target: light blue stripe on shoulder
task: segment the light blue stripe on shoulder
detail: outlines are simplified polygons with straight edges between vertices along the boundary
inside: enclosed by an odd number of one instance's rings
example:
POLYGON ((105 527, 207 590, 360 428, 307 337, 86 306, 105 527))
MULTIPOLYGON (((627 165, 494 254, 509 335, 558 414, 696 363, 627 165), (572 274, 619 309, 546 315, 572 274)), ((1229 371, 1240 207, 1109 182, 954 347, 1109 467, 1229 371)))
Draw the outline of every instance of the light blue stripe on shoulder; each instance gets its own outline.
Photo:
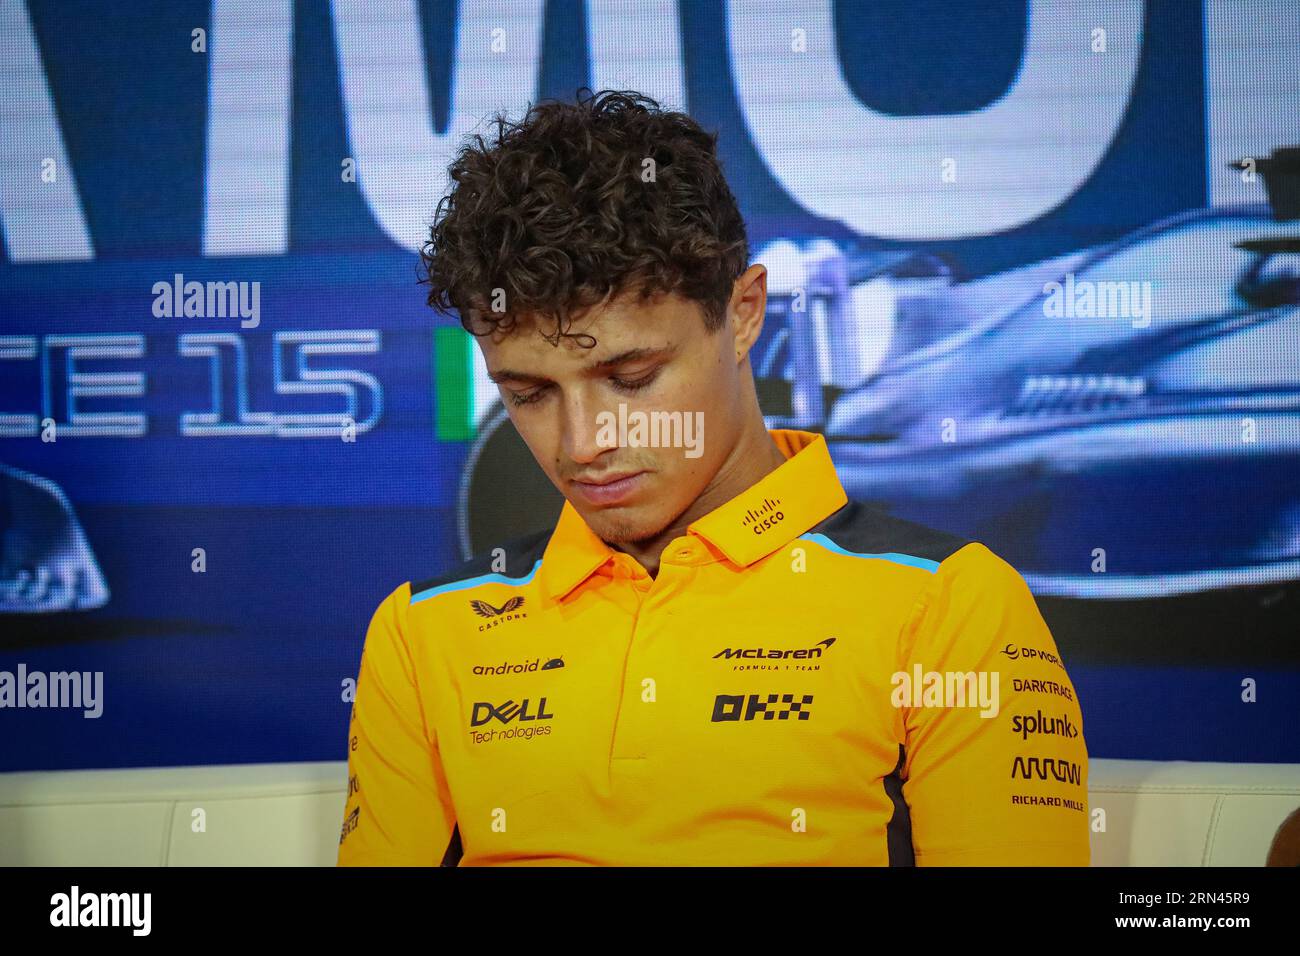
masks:
POLYGON ((877 554, 852 552, 841 547, 823 534, 810 532, 800 535, 801 539, 811 540, 836 553, 852 557, 885 560, 922 569, 934 573, 938 570, 940 563, 933 560, 894 552, 877 554))
POLYGON ((412 595, 410 604, 414 604, 428 599, 442 593, 473 588, 485 583, 501 583, 516 586, 527 584, 532 580, 543 562, 539 558, 529 573, 523 577, 511 578, 501 574, 493 573, 486 574, 463 580, 451 582, 424 590, 412 595))

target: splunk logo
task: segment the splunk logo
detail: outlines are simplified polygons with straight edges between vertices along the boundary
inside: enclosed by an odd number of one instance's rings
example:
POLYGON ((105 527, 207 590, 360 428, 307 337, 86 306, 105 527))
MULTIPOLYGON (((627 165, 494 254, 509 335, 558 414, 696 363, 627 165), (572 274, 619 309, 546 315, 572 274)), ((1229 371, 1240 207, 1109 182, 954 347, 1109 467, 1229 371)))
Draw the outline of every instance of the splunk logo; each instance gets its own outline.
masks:
POLYGON ((1079 729, 1072 723, 1068 714, 1059 717, 1044 715, 1041 710, 1037 710, 1035 715, 1013 715, 1011 727, 1013 733, 1018 733, 1025 740, 1031 735, 1046 735, 1059 736, 1069 739, 1078 738, 1079 729))
POLYGON ((554 715, 546 711, 547 698, 542 697, 535 711, 530 714, 529 709, 532 701, 525 699, 518 705, 511 699, 501 705, 495 705, 489 702, 477 702, 473 704, 471 726, 477 727, 488 723, 494 719, 504 724, 508 724, 516 720, 523 721, 552 720, 554 715))
POLYGON ((780 509, 781 499, 769 499, 764 497, 762 507, 757 510, 747 509, 746 516, 742 521, 742 527, 749 526, 756 535, 762 534, 783 520, 785 516, 780 509))
POLYGON ((176 272, 171 283, 161 281, 154 283, 151 290, 154 296, 152 314, 159 318, 214 318, 239 317, 241 329, 257 328, 260 323, 260 281, 209 281, 205 282, 185 281, 183 274, 176 272))
POLYGON ((757 694, 743 695, 716 695, 711 722, 751 721, 761 715, 764 720, 789 720, 794 713, 798 720, 810 720, 810 706, 813 701, 813 695, 805 694, 796 699, 793 693, 777 694, 772 693, 764 695, 757 694))

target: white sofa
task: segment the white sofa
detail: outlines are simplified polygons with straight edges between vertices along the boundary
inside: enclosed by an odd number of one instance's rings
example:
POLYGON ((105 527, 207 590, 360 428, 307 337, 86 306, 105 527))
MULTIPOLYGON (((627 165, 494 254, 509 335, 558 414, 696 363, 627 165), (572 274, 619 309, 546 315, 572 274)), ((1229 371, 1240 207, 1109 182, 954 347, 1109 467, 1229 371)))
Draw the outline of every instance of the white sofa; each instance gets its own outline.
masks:
MULTIPOLYGON (((0 773, 0 866, 157 866, 292 865, 333 866, 348 774, 344 762, 325 762, 89 771, 0 773), (197 810, 202 810, 204 829, 196 833, 197 810)), ((1092 832, 1093 866, 1262 866, 1281 821, 1300 806, 1300 765, 1161 762, 1093 759, 1090 763, 1090 810, 1105 809, 1105 830, 1092 832)))

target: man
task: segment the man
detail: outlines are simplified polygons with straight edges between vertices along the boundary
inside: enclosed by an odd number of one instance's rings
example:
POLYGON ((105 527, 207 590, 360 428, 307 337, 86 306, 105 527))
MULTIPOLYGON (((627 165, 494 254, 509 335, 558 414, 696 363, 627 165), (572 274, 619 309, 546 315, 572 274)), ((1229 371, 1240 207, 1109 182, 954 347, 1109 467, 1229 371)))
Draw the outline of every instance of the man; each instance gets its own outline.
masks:
POLYGON ((452 166, 453 192, 444 199, 423 253, 431 306, 456 309, 477 340, 515 426, 543 470, 567 499, 555 529, 519 538, 432 580, 402 584, 377 609, 366 637, 350 732, 349 794, 339 848, 339 864, 856 865, 1087 865, 1086 753, 1078 701, 1028 587, 1016 572, 985 547, 847 501, 821 434, 764 428, 748 355, 764 324, 767 270, 749 262, 744 224, 717 163, 714 138, 689 119, 634 94, 603 93, 575 104, 537 104, 517 126, 498 117, 498 141, 467 146, 452 166))

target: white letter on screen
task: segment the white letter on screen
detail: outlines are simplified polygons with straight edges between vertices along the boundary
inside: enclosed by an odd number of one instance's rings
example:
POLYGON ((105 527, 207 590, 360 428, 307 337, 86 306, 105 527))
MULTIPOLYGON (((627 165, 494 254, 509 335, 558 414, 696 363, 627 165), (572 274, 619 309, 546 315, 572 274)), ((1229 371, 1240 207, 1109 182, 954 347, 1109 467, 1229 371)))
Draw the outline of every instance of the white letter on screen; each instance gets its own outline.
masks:
POLYGON ((1000 98, 981 109, 958 115, 891 117, 860 103, 849 86, 837 58, 831 0, 802 4, 770 1, 728 4, 728 35, 740 108, 759 154, 790 196, 813 214, 843 222, 860 233, 894 240, 931 240, 990 234, 1010 229, 1042 215, 1064 202, 1081 186, 1105 155, 1127 111, 1141 50, 1143 10, 1141 0, 1123 0, 1103 7, 1030 1, 1024 56, 1015 80, 1000 98), (1099 20, 1107 29, 1107 53, 1092 53, 1090 37, 1099 20), (806 29, 808 52, 791 51, 789 26, 806 29), (955 181, 944 183, 940 174, 946 160, 957 170, 955 181))

